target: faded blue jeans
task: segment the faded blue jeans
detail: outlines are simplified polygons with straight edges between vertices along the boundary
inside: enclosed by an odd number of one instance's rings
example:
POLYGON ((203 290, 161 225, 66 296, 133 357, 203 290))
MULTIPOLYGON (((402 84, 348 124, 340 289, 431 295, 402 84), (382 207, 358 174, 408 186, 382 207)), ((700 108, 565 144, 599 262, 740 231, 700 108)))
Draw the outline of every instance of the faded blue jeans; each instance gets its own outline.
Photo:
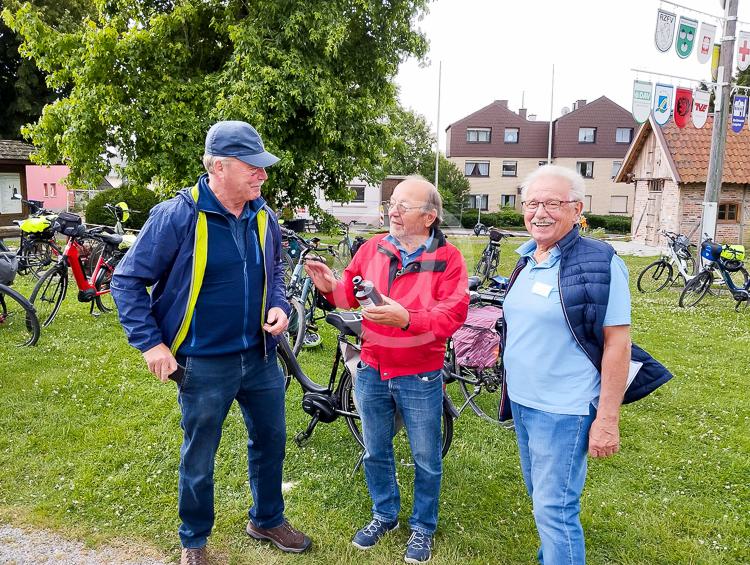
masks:
POLYGON ((442 471, 442 432, 441 427, 443 392, 441 370, 382 380, 377 369, 360 362, 355 383, 355 395, 357 407, 362 420, 363 437, 366 451, 363 463, 368 489, 373 503, 372 508, 373 517, 384 522, 392 522, 398 519, 400 508, 400 495, 397 482, 393 445, 395 412, 397 407, 403 418, 408 436, 415 468, 413 512, 409 520, 410 528, 432 536, 436 530, 442 471))
POLYGON ((586 477, 589 430, 596 415, 595 409, 591 405, 589 415, 568 415, 551 413, 531 408, 512 402, 512 410, 519 449, 521 468, 526 487, 533 504, 533 514, 541 542, 538 558, 540 563, 548 565, 585 565, 585 543, 583 530, 580 520, 580 500, 586 477))
POLYGON ((284 379, 273 351, 265 361, 261 347, 241 353, 210 357, 190 357, 177 359, 186 366, 184 379, 177 395, 182 414, 183 441, 179 470, 178 509, 182 522, 179 533, 183 547, 198 548, 205 545, 214 523, 214 461, 222 433, 222 426, 233 401, 237 399, 248 433, 248 472, 253 504, 249 510, 249 519, 260 528, 272 528, 283 523, 284 505, 281 488, 286 439, 284 379))

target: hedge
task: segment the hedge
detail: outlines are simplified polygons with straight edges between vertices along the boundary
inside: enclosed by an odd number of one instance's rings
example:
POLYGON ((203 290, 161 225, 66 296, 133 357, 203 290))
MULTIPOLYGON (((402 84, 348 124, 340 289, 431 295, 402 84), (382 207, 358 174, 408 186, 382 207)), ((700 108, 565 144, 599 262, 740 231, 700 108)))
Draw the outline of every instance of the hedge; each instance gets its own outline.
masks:
POLYGON ((114 225, 115 220, 112 214, 104 208, 104 204, 115 204, 121 201, 126 202, 131 210, 129 220, 123 224, 125 228, 134 229, 140 229, 145 222, 152 207, 159 203, 159 200, 153 191, 142 187, 124 187, 112 188, 101 192, 91 199, 86 207, 85 214, 87 224, 114 225))
POLYGON ((591 215, 585 214, 585 216, 591 229, 602 228, 608 233, 622 233, 629 234, 631 230, 631 217, 612 215, 591 215))
MULTIPOLYGON (((504 208, 497 212, 483 212, 481 215, 481 221, 485 226, 506 227, 524 227, 523 215, 512 208, 504 208)), ((464 211, 461 219, 461 223, 464 228, 472 228, 476 225, 478 217, 478 212, 474 209, 464 211)))

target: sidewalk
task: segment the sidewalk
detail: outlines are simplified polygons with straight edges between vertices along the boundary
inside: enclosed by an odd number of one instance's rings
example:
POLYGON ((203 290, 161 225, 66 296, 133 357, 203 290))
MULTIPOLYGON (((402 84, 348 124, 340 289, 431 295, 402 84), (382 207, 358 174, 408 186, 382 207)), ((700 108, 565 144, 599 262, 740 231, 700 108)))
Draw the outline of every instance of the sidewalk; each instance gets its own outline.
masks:
POLYGON ((617 252, 618 254, 622 255, 645 256, 659 256, 662 252, 661 248, 630 241, 624 241, 612 240, 607 242, 611 244, 617 252))

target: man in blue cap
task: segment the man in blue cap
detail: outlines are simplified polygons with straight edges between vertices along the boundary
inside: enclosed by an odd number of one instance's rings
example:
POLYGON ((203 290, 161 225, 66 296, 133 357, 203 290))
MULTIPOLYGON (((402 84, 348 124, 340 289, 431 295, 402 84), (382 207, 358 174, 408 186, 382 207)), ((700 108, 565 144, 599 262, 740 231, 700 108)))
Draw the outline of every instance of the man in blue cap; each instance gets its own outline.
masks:
POLYGON ((310 539, 285 521, 281 484, 286 435, 283 377, 276 360, 275 345, 287 326, 289 307, 285 297, 280 231, 276 217, 260 195, 263 182, 268 178, 265 169, 279 159, 265 150, 258 132, 244 121, 219 121, 207 133, 203 162, 206 170, 195 186, 181 190, 175 197, 154 207, 138 239, 116 270, 110 287, 130 344, 141 351, 151 373, 164 382, 171 378, 177 382, 183 437, 180 462, 178 501, 183 564, 197 565, 208 563, 205 547, 214 522, 213 470, 224 421, 234 399, 238 401, 248 432, 248 472, 253 500, 246 529, 251 538, 269 540, 285 552, 302 552, 310 547, 310 539))

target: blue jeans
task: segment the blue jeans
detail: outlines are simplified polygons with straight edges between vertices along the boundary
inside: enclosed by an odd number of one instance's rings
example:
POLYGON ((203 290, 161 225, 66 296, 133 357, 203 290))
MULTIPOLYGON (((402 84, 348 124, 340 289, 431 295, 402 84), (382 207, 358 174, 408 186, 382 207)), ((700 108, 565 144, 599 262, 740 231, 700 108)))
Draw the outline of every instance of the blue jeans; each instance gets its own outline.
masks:
POLYGON ((396 409, 401 413, 408 436, 415 469, 413 512, 409 520, 410 528, 432 536, 436 530, 442 469, 442 436, 441 425, 443 392, 441 371, 435 371, 381 380, 378 370, 360 361, 355 384, 355 400, 361 419, 366 453, 363 462, 368 489, 373 503, 372 509, 373 517, 385 522, 392 522, 398 519, 400 508, 400 496, 397 482, 393 444, 395 432, 394 420, 396 409))
POLYGON ((210 357, 187 357, 184 361, 186 372, 178 396, 182 415, 181 426, 184 432, 179 471, 178 508, 182 522, 179 533, 183 547, 198 548, 205 545, 214 523, 214 461, 222 433, 222 426, 233 401, 237 399, 248 433, 248 474, 254 504, 249 508, 249 519, 260 528, 272 528, 283 523, 284 505, 281 488, 286 437, 284 380, 273 351, 265 361, 261 348, 240 353, 210 357))
POLYGON ((583 530, 580 521, 580 499, 585 481, 587 469, 588 434, 596 413, 592 405, 588 415, 568 415, 551 413, 531 408, 511 402, 519 450, 521 469, 528 493, 532 500, 534 518, 541 541, 541 547, 538 554, 539 562, 548 565, 585 565, 585 543, 583 530))

